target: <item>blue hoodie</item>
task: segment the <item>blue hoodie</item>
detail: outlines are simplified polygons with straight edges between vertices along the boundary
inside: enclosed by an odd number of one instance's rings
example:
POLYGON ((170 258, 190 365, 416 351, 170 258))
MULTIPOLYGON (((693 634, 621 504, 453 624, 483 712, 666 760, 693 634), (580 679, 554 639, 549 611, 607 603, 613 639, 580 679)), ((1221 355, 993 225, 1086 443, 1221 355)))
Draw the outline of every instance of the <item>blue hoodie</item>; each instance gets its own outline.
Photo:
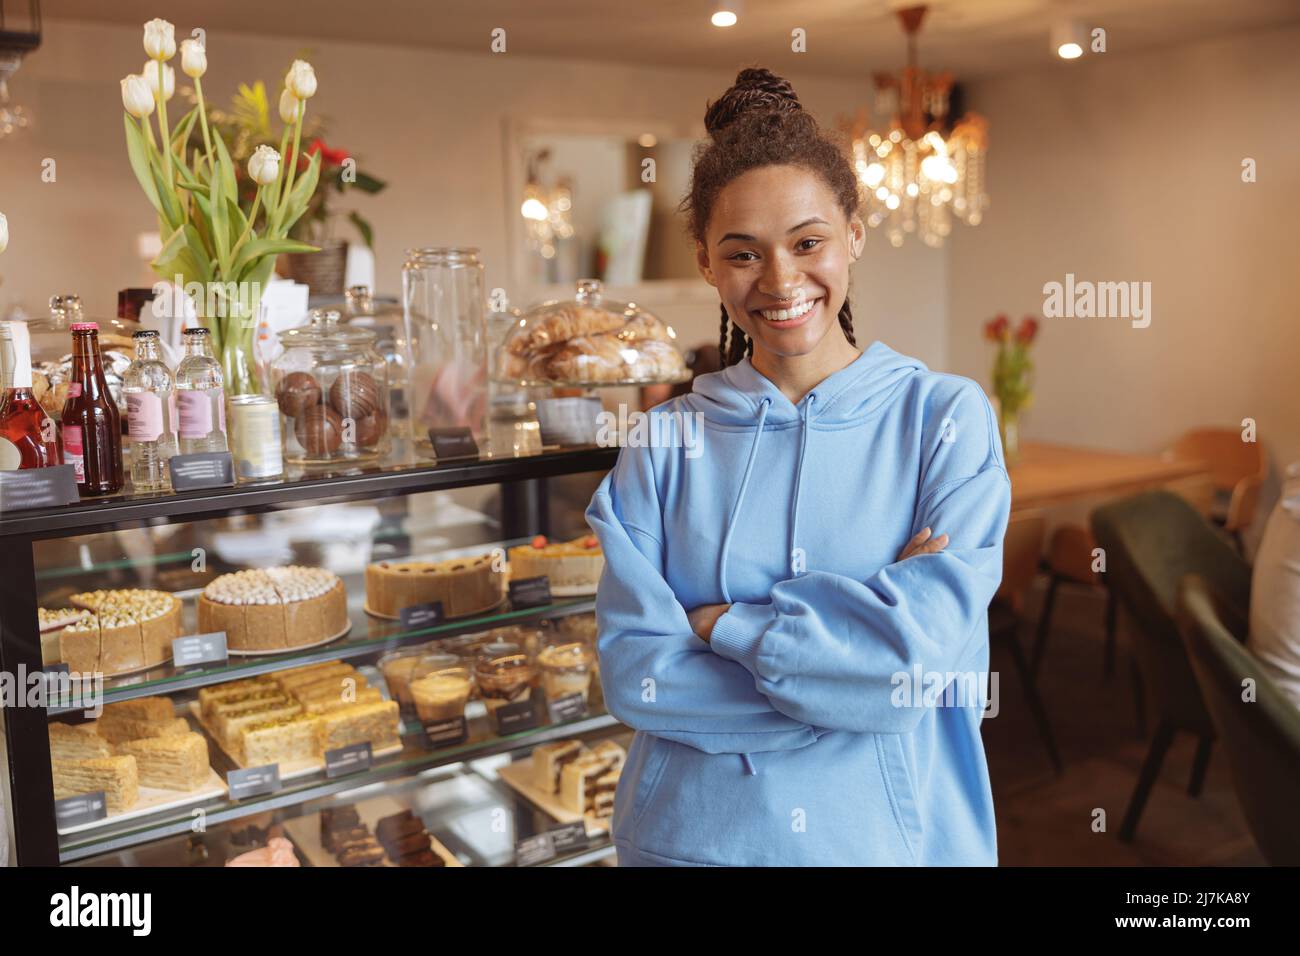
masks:
POLYGON ((987 607, 999 584, 1011 489, 989 403, 973 381, 935 372, 877 342, 794 404, 746 358, 734 367, 695 378, 694 391, 652 409, 649 443, 625 445, 585 511, 607 559, 596 600, 602 684, 608 711, 636 731, 616 793, 612 832, 621 865, 995 865, 995 816, 980 733, 988 660, 987 607), (926 525, 951 539, 944 552, 896 561, 906 542, 926 525), (705 604, 730 604, 705 643, 693 633, 686 611, 705 604))

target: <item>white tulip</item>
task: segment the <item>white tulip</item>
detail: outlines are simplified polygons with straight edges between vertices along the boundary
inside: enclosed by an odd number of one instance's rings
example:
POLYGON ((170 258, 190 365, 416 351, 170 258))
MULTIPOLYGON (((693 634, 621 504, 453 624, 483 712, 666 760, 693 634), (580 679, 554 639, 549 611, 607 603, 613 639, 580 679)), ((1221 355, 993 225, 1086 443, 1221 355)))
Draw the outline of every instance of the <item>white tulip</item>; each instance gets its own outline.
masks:
MULTIPOLYGON (((138 119, 142 119, 152 114, 155 107, 155 103, 151 88, 142 75, 128 75, 121 80, 122 99, 125 110, 132 116, 138 119)), ((147 67, 156 70, 156 64, 151 60, 147 67)))
POLYGON ((206 50, 202 43, 196 39, 191 38, 185 40, 181 43, 182 71, 191 78, 201 78, 207 70, 206 50))
POLYGON ((153 60, 169 60, 176 54, 176 47, 173 23, 160 19, 154 19, 144 24, 144 48, 148 56, 153 60))
POLYGON ((281 158, 278 152, 273 147, 262 145, 257 147, 248 162, 248 172, 251 179, 259 185, 264 186, 273 183, 278 176, 281 158))
POLYGON ((9 239, 9 233, 7 221, 7 217, 2 213, 0 213, 0 253, 3 253, 7 247, 9 239))
POLYGON ((281 95, 279 103, 279 113, 282 120, 286 125, 290 125, 296 121, 300 100, 294 95, 292 91, 286 88, 281 95))
POLYGON ((285 84, 286 88, 292 92, 294 96, 301 100, 310 99, 317 90, 317 79, 313 68, 308 62, 301 60, 295 60, 286 75, 285 84))
MULTIPOLYGON (((142 71, 142 76, 155 98, 158 94, 158 73, 159 65, 157 61, 147 61, 142 71)), ((175 95, 175 70, 170 66, 163 64, 163 99, 169 100, 175 95)))

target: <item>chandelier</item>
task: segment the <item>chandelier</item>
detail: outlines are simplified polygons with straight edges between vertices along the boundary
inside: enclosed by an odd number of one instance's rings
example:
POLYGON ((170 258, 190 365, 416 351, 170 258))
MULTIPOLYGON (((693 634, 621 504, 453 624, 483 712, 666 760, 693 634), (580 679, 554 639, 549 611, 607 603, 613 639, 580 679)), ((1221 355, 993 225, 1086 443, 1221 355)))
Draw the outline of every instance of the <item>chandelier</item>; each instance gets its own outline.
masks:
POLYGON ((7 83, 20 66, 23 56, 39 48, 41 40, 41 17, 39 0, 12 0, 8 3, 0 0, 0 138, 7 137, 29 126, 30 116, 22 105, 12 104, 7 83))
POLYGON ((909 233, 917 236, 930 247, 940 247, 951 231, 953 218, 972 226, 978 225, 990 201, 984 191, 984 165, 988 142, 986 119, 969 112, 949 128, 950 96, 953 84, 951 72, 931 74, 917 66, 916 40, 927 7, 914 6, 897 11, 908 41, 908 65, 900 74, 874 73, 875 115, 884 128, 871 128, 861 115, 850 130, 854 168, 862 188, 869 227, 884 227, 892 245, 900 247, 909 233))
POLYGON ((525 221, 528 246, 546 259, 554 258, 557 252, 556 241, 571 238, 575 234, 571 216, 572 208, 572 189, 570 181, 562 177, 555 186, 548 189, 540 183, 539 166, 551 157, 549 150, 541 150, 528 158, 527 180, 520 212, 525 221))

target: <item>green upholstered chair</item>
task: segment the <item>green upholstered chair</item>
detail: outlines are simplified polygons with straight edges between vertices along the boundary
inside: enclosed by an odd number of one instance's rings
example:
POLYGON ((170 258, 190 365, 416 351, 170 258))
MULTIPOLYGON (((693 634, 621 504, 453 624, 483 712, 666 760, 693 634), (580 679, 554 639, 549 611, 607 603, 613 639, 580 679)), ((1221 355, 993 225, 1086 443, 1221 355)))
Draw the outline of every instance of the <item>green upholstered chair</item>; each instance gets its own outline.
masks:
POLYGON ((1262 854, 1273 865, 1300 866, 1300 709, 1280 691, 1240 639, 1247 633, 1246 622, 1201 575, 1187 575, 1180 586, 1177 619, 1191 665, 1229 763, 1234 788, 1252 834, 1262 854), (1253 681, 1254 700, 1242 700, 1246 680, 1253 681))
POLYGON ((1091 517, 1093 534, 1105 553, 1107 581, 1133 622, 1134 652, 1142 683, 1156 719, 1151 744, 1119 832, 1120 840, 1130 842, 1165 756, 1178 732, 1191 732, 1199 740, 1188 791, 1193 797, 1200 794, 1215 732, 1185 650, 1175 620, 1179 584, 1186 574, 1201 574, 1234 609, 1237 617, 1244 619, 1249 605, 1250 569, 1230 542, 1183 499, 1168 491, 1150 491, 1096 508, 1091 517))

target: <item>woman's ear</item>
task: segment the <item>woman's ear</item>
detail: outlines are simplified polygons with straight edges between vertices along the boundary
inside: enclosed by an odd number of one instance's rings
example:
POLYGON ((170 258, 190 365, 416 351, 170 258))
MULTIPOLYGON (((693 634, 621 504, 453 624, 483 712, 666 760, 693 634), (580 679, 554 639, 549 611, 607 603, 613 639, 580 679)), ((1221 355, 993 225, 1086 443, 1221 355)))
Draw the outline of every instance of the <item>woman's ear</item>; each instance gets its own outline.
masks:
POLYGON ((711 285, 716 287, 717 283, 710 262, 707 250, 703 243, 696 241, 696 254, 697 266, 702 277, 711 285))
POLYGON ((861 257, 865 244, 865 226, 859 216, 854 216, 849 223, 849 242, 852 259, 856 261, 861 257))

